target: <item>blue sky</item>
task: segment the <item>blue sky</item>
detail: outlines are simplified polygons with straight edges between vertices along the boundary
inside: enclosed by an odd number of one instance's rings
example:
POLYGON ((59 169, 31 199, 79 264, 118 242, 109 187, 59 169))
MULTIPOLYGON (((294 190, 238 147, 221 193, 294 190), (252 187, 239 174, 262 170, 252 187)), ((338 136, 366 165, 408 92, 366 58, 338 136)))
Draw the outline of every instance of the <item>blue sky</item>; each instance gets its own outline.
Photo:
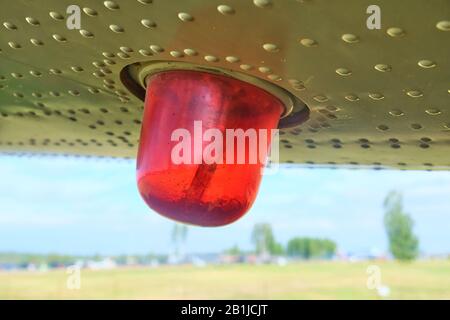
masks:
MULTIPOLYGON (((44 156, 27 157, 1 156, 0 161, 0 251, 79 254, 164 253, 171 250, 170 233, 174 223, 149 210, 139 196, 136 186, 134 161, 126 160, 71 158, 44 156)), ((382 202, 389 190, 398 190, 403 193, 405 210, 416 220, 415 233, 419 236, 421 250, 428 253, 450 253, 450 172, 421 172, 413 171, 283 168, 278 173, 265 176, 255 205, 244 217, 233 224, 222 228, 204 228, 190 227, 186 247, 189 252, 217 252, 236 244, 245 249, 251 249, 250 235, 253 224, 260 222, 271 222, 277 240, 285 244, 289 238, 296 236, 314 236, 331 238, 337 242, 340 249, 345 252, 367 252, 373 248, 385 252, 387 245, 382 220, 383 215, 382 202)))

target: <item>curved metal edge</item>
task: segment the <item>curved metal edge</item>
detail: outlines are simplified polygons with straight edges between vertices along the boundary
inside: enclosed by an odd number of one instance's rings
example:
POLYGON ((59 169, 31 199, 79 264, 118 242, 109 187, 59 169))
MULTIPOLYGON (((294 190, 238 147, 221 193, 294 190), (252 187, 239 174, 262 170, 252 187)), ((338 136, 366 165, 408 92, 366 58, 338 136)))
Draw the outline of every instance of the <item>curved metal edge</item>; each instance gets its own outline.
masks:
POLYGON ((124 86, 134 95, 144 102, 146 91, 146 79, 151 75, 162 72, 173 70, 189 70, 206 72, 223 75, 243 81, 257 86, 274 95, 282 101, 286 108, 279 122, 278 128, 283 129, 297 126, 309 119, 310 110, 305 104, 286 90, 275 85, 267 81, 234 71, 207 67, 181 62, 156 61, 145 63, 137 63, 127 66, 120 71, 120 78, 124 86))

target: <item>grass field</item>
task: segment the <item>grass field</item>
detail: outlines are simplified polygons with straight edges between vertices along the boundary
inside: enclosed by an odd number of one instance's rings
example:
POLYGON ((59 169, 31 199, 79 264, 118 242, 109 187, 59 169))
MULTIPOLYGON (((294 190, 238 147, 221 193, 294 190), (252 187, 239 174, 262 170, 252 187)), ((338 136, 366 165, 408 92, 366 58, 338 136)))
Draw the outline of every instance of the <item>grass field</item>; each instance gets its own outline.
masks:
POLYGON ((97 271, 81 270, 81 288, 77 290, 68 290, 66 284, 68 276, 64 270, 44 272, 0 272, 0 299, 73 299, 77 298, 94 299, 231 299, 378 299, 376 292, 368 289, 366 285, 368 276, 366 270, 371 263, 380 267, 382 283, 390 288, 390 299, 450 299, 450 260, 439 261, 420 261, 409 264, 402 264, 394 262, 312 262, 289 264, 285 266, 269 265, 231 265, 199 267, 187 266, 165 266, 157 268, 132 268, 97 271))

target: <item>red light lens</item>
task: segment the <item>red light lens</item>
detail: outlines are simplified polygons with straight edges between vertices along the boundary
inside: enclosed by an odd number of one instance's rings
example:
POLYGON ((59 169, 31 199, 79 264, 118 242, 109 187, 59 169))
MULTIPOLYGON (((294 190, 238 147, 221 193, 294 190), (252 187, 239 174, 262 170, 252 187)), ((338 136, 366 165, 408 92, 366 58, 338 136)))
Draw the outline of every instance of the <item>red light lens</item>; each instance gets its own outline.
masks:
POLYGON ((148 79, 144 113, 137 164, 137 177, 139 190, 146 203, 153 209, 162 215, 178 221, 201 226, 219 226, 231 223, 241 217, 253 205, 260 183, 262 170, 271 140, 271 130, 276 128, 284 107, 280 100, 269 93, 251 84, 225 76, 195 71, 169 71, 153 75, 148 79), (259 160, 255 163, 250 160, 254 151, 249 139, 245 139, 244 150, 239 150, 242 145, 235 136, 230 139, 227 135, 228 129, 253 129, 258 133, 267 129, 267 139, 263 140, 259 134, 257 135, 259 160), (218 129, 215 136, 207 138, 207 129, 218 129), (224 161, 207 161, 205 153, 217 158, 224 161), (212 142, 217 146, 223 145, 223 149, 217 148, 213 152, 210 147, 212 142), (244 163, 239 163, 239 152, 246 157, 244 163), (176 134, 174 139, 174 132, 180 132, 184 134, 182 138, 176 134), (180 164, 180 158, 186 160, 180 164), (230 142, 234 144, 229 149, 230 142), (178 160, 174 161, 174 154, 178 160), (261 147, 261 141, 265 148, 261 147))

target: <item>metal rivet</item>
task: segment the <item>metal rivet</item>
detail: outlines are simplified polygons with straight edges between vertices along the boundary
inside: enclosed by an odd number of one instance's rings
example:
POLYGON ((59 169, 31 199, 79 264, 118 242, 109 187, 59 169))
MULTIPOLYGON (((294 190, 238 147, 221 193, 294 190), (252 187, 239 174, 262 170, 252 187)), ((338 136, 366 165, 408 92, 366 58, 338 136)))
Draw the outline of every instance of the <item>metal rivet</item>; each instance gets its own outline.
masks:
POLYGON ((104 6, 109 9, 112 10, 118 10, 120 8, 118 4, 113 1, 104 1, 104 6))
POLYGON ((23 75, 19 73, 14 72, 10 74, 12 75, 11 76, 17 79, 19 79, 23 78, 23 75))
POLYGON ((150 45, 150 49, 154 52, 156 53, 160 53, 164 52, 164 49, 161 47, 157 45, 150 45))
POLYGON ((119 49, 123 52, 128 53, 132 53, 134 50, 133 49, 129 47, 121 46, 119 49))
POLYGON ((101 61, 95 61, 91 63, 97 68, 100 68, 105 66, 105 63, 101 61))
POLYGON ((30 42, 34 45, 37 46, 41 46, 45 44, 40 40, 32 38, 31 40, 30 38, 30 42))
POLYGON ((153 54, 153 53, 146 49, 142 49, 138 50, 139 53, 144 56, 152 56, 153 54))
POLYGON ((109 26, 110 30, 111 30, 116 33, 122 33, 124 32, 124 28, 118 25, 112 24, 114 25, 111 25, 109 26))
POLYGON ((420 60, 418 63, 419 66, 423 68, 434 68, 436 65, 436 63, 430 60, 420 60))
POLYGON ((394 143, 399 143, 399 140, 396 138, 391 138, 390 137, 389 142, 394 143))
POLYGON ((423 93, 419 90, 410 90, 406 92, 407 95, 414 98, 422 97, 423 95, 423 93))
POLYGON ((182 52, 178 51, 172 51, 171 50, 170 55, 175 58, 180 58, 184 56, 184 54, 182 52))
POLYGON ((358 36, 357 36, 353 34, 343 34, 341 38, 342 38, 342 40, 348 43, 354 43, 359 42, 359 40, 358 36))
POLYGON ((227 62, 234 63, 239 62, 239 58, 235 56, 228 56, 225 58, 227 62))
POLYGON ((40 24, 40 22, 36 19, 32 17, 26 17, 25 19, 30 25, 35 26, 39 26, 40 24))
POLYGON ((216 57, 211 55, 207 55, 203 58, 207 61, 210 62, 217 62, 219 59, 216 57))
POLYGON ((189 49, 184 49, 184 53, 189 56, 196 56, 198 54, 196 50, 188 48, 189 49))
POLYGON ((18 43, 14 42, 10 41, 12 42, 8 42, 8 44, 11 48, 15 49, 19 49, 23 47, 18 43))
POLYGON ((299 91, 304 90, 306 89, 303 83, 303 82, 300 81, 296 79, 289 79, 288 81, 293 88, 295 90, 299 91))
POLYGON ((369 93, 369 97, 374 100, 380 100, 384 99, 384 95, 380 93, 369 93))
POLYGON ((387 31, 386 31, 389 36, 394 37, 400 37, 405 35, 405 31, 403 29, 396 27, 390 27, 392 28, 388 28, 387 31))
POLYGON ((182 12, 178 14, 179 19, 183 21, 184 22, 190 22, 194 20, 193 16, 192 16, 188 13, 182 12))
POLYGON ((6 29, 11 30, 17 30, 17 26, 15 24, 8 22, 4 22, 3 25, 6 29))
POLYGON ((394 110, 389 111, 389 114, 393 116, 403 116, 404 114, 404 112, 398 109, 394 109, 394 110))
POLYGON ((373 67, 378 71, 383 72, 388 72, 392 70, 391 66, 390 66, 386 64, 378 64, 373 67))
POLYGON ((113 58, 115 55, 113 53, 107 52, 103 52, 102 55, 107 58, 113 58))
POLYGON ((450 31, 450 21, 441 21, 437 23, 436 26, 439 30, 444 31, 450 31))
POLYGON ((231 15, 235 13, 235 10, 231 7, 227 5, 219 5, 217 8, 217 10, 221 13, 225 15, 231 15))
POLYGON ((99 93, 99 90, 95 88, 88 88, 88 90, 91 94, 95 94, 99 93))
POLYGON ((255 6, 262 8, 265 8, 271 6, 272 4, 271 0, 254 0, 253 2, 255 6))
POLYGON ((269 52, 278 52, 279 50, 278 46, 274 44, 270 43, 267 43, 263 45, 264 50, 265 50, 269 52))
POLYGON ((241 64, 240 67, 242 70, 248 71, 250 70, 254 68, 250 65, 246 64, 241 64))
POLYGON ((81 72, 85 70, 81 67, 79 66, 72 66, 71 69, 75 72, 81 72))
POLYGON ((54 20, 58 20, 59 21, 64 20, 64 16, 61 14, 57 12, 49 12, 50 17, 54 19, 54 20))
POLYGON ((112 73, 111 69, 109 69, 105 67, 106 68, 101 68, 100 71, 101 72, 105 74, 110 74, 112 73))
POLYGON ((98 14, 96 10, 86 7, 84 8, 83 9, 83 10, 85 13, 86 14, 89 16, 97 16, 98 14))
POLYGON ((148 28, 154 28, 158 25, 153 21, 148 19, 142 19, 141 22, 142 25, 148 28))
POLYGON ((328 101, 328 98, 324 95, 317 95, 312 98, 318 102, 324 102, 328 101))
POLYGON ((348 76, 352 74, 351 70, 350 70, 346 68, 339 68, 335 70, 336 73, 342 76, 348 76))
POLYGON ((94 36, 92 32, 82 29, 78 31, 80 32, 79 33, 84 37, 89 38, 93 38, 94 36))
POLYGON ((282 80, 281 76, 280 76, 276 74, 272 74, 267 76, 270 80, 275 81, 280 81, 282 80))
POLYGON ((55 34, 51 36, 57 41, 60 42, 65 42, 68 40, 65 37, 58 34, 55 34))
POLYGON ((345 96, 345 99, 349 101, 358 101, 359 99, 359 97, 355 94, 349 94, 345 96))
POLYGON ((116 63, 115 61, 108 59, 104 59, 103 62, 108 65, 111 66, 111 65, 115 65, 116 63))
POLYGON ((119 58, 124 59, 129 59, 131 58, 130 55, 124 52, 118 52, 117 55, 119 58))
POLYGON ((429 108, 425 110, 426 113, 433 116, 441 114, 441 110, 437 108, 429 108))
POLYGON ((318 45, 318 44, 315 40, 307 38, 304 38, 300 40, 300 42, 303 46, 308 47, 314 47, 318 45))
POLYGON ((42 73, 39 71, 32 70, 31 69, 30 74, 36 77, 38 77, 42 76, 42 73))
POLYGON ((49 70, 51 73, 56 75, 57 74, 61 74, 62 72, 61 70, 53 68, 49 69, 49 70))

